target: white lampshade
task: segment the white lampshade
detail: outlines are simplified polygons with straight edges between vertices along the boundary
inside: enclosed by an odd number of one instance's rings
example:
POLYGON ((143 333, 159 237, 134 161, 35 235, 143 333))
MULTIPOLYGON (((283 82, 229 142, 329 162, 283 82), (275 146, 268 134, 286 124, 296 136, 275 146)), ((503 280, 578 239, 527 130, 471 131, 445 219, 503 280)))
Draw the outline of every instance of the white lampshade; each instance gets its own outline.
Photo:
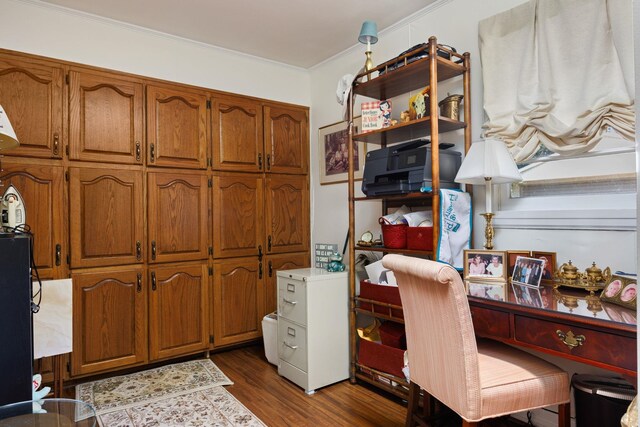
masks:
POLYGON ((19 142, 10 122, 2 106, 0 104, 0 150, 3 150, 13 148, 19 146, 19 142))
POLYGON ((488 139, 472 143, 471 147, 464 160, 455 178, 455 182, 469 184, 484 185, 489 178, 493 184, 497 184, 522 181, 522 178, 518 170, 516 163, 503 142, 495 139, 488 139))

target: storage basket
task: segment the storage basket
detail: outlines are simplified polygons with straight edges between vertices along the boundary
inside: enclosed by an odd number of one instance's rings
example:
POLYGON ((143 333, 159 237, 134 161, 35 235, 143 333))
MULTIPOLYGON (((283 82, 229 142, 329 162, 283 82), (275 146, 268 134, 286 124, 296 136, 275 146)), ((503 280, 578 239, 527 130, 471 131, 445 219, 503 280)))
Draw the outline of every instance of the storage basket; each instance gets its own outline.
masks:
POLYGON ((404 354, 405 350, 395 348, 365 340, 359 340, 358 363, 365 366, 390 374, 400 378, 405 378, 402 370, 404 363, 404 354))
POLYGON ((383 239, 383 243, 386 248, 397 249, 402 249, 406 248, 407 242, 407 230, 408 226, 405 224, 386 224, 381 218, 379 221, 381 225, 383 239))
POLYGON ((408 227, 406 232, 407 234, 407 248, 415 250, 424 250, 426 251, 433 250, 433 227, 408 227))

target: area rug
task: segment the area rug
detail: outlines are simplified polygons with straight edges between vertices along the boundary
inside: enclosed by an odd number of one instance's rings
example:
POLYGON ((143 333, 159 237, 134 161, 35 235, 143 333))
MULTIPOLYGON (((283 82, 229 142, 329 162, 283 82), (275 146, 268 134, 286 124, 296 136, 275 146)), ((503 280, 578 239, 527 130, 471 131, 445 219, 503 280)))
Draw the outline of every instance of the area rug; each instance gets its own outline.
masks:
MULTIPOLYGON (((155 426, 263 426, 262 422, 221 386, 233 384, 209 358, 165 366, 136 373, 82 384, 76 386, 76 398, 92 405, 101 426, 117 427, 132 426, 138 427, 155 426)), ((78 418, 84 418, 90 414, 78 414, 78 418)))

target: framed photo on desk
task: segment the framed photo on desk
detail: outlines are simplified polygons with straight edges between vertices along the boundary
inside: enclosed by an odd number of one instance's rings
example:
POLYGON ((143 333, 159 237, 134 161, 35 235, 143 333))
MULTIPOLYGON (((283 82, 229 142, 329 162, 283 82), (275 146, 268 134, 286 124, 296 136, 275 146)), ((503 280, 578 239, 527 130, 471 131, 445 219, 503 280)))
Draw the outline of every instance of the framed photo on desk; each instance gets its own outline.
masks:
POLYGON ((518 256, 514 268, 511 278, 513 284, 518 284, 539 287, 540 285, 544 270, 545 260, 534 258, 518 256))
POLYGON ((506 272, 506 251, 480 250, 472 249, 464 251, 464 279, 469 281, 478 280, 495 280, 506 281, 507 277, 506 272))

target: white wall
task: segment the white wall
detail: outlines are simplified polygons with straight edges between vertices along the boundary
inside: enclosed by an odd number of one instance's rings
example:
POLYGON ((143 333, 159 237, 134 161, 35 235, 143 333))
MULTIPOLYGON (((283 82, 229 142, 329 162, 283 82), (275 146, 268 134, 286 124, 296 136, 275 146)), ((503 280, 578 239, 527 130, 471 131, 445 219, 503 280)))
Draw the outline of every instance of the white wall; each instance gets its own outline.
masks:
POLYGON ((0 47, 24 52, 178 82, 262 98, 310 106, 310 83, 309 74, 306 70, 171 36, 145 29, 42 3, 26 0, 0 0, 2 23, 0 27, 0 47))

